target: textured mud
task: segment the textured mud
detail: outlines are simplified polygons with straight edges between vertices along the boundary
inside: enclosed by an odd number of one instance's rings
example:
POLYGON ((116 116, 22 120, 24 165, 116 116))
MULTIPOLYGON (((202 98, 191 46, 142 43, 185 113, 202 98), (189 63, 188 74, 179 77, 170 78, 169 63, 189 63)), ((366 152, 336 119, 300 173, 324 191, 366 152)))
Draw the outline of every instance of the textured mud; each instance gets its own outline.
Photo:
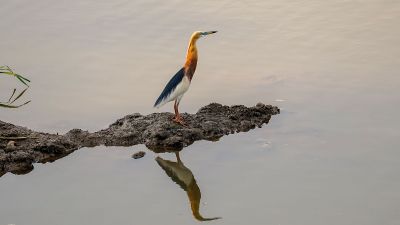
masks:
POLYGON ((220 137, 238 132, 245 132, 268 123, 272 115, 278 114, 280 110, 276 107, 259 103, 253 107, 246 107, 242 105, 230 106, 213 103, 201 108, 196 114, 181 114, 188 126, 184 127, 171 121, 173 114, 169 113, 155 113, 145 116, 137 113, 125 116, 112 124, 106 129, 92 133, 78 129, 74 129, 63 135, 51 134, 33 131, 29 129, 0 121, 0 176, 8 172, 19 174, 27 173, 33 169, 33 163, 38 162, 43 163, 50 162, 65 156, 82 147, 92 147, 100 145, 113 146, 130 146, 138 144, 144 144, 154 152, 180 149, 189 145, 198 140, 218 140, 220 137))

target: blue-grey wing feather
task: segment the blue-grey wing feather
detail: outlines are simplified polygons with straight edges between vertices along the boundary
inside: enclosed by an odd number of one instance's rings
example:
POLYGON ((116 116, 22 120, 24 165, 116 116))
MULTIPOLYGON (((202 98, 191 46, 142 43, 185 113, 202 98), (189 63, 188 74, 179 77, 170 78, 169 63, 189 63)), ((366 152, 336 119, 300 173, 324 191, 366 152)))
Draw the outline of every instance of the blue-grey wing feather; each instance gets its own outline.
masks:
POLYGON ((175 90, 178 85, 182 80, 184 76, 184 68, 182 68, 175 74, 167 84, 162 92, 156 101, 154 105, 155 108, 158 105, 165 99, 175 90))

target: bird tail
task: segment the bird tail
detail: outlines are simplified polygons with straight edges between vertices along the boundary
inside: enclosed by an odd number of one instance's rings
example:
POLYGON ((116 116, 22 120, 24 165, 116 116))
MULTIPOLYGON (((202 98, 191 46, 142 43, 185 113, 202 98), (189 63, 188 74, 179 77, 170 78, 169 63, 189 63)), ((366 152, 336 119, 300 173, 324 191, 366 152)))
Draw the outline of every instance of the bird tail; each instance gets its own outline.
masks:
POLYGON ((153 107, 158 108, 159 108, 167 103, 167 98, 161 98, 164 96, 160 96, 155 103, 153 107))

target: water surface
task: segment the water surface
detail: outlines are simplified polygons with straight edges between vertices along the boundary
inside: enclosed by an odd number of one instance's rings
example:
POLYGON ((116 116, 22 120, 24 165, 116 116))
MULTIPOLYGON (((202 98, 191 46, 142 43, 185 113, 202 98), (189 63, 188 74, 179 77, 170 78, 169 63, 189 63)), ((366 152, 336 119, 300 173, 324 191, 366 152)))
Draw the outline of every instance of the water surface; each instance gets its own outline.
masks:
MULTIPOLYGON (((183 63, 189 35, 195 30, 219 30, 217 34, 199 41, 199 64, 190 90, 182 100, 181 110, 192 113, 209 102, 252 105, 261 102, 278 105, 282 110, 266 127, 242 134, 225 137, 220 142, 197 142, 180 153, 183 163, 192 172, 202 193, 200 212, 207 217, 222 216, 212 224, 400 224, 400 196, 400 154, 398 150, 400 101, 400 65, 400 2, 378 0, 356 1, 331 0, 327 1, 277 1, 145 1, 35 1, 17 0, 3 2, 0 8, 1 48, 0 63, 8 65, 33 81, 25 98, 33 101, 19 110, 0 110, 1 120, 48 132, 65 132, 75 127, 94 131, 105 127, 116 119, 133 112, 148 113, 156 111, 152 106, 163 86, 183 63)), ((138 146, 130 148, 105 148, 83 149, 51 164, 35 165, 35 170, 24 176, 6 175, 0 178, 0 224, 195 224, 187 195, 160 167, 155 160, 157 156, 150 152, 141 160, 130 159, 131 154, 145 147, 138 146)), ((11 79, 1 79, 0 96, 7 96, 17 83, 11 79)), ((173 154, 161 154, 164 159, 175 160, 173 154)), ((167 105, 159 111, 172 111, 172 105, 167 105)))

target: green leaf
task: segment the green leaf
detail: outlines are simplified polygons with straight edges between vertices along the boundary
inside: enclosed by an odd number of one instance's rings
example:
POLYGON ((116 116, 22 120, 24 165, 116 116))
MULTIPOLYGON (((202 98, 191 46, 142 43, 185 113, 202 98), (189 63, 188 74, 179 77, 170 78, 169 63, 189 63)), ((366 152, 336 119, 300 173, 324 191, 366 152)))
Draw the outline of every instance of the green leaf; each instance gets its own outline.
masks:
POLYGON ((23 79, 18 76, 16 76, 18 80, 19 80, 24 84, 27 86, 29 86, 23 79))
POLYGON ((22 104, 17 106, 17 108, 25 105, 31 102, 31 100, 28 101, 22 104))
POLYGON ((8 66, 0 66, 0 74, 3 74, 16 77, 20 82, 27 86, 23 91, 19 93, 17 97, 14 98, 14 97, 16 93, 16 89, 14 88, 12 93, 7 103, 1 102, 0 103, 0 107, 11 108, 18 108, 29 103, 31 101, 28 101, 22 104, 18 105, 11 105, 15 102, 22 96, 23 96, 26 91, 29 87, 30 86, 26 83, 31 81, 21 75, 14 73, 12 69, 8 66))
POLYGON ((13 92, 9 99, 7 103, 11 103, 10 102, 16 91, 16 88, 14 88, 13 92))
POLYGON ((4 71, 6 72, 0 72, 2 73, 13 76, 15 76, 15 74, 9 71, 4 71))
POLYGON ((27 104, 31 102, 32 101, 28 101, 20 105, 12 105, 1 103, 0 102, 0 107, 11 108, 18 108, 27 104))
POLYGON ((28 82, 32 82, 30 80, 18 74, 15 75, 18 77, 19 77, 24 80, 28 82))
POLYGON ((17 108, 20 106, 15 106, 6 104, 0 103, 0 107, 11 108, 17 108))
POLYGON ((25 88, 12 102, 9 103, 11 104, 15 102, 17 100, 25 93, 28 88, 25 88))
POLYGON ((30 86, 26 83, 29 82, 30 82, 30 80, 26 78, 19 74, 14 73, 10 67, 6 66, 0 66, 0 73, 5 74, 16 77, 18 80, 27 86, 30 86))

